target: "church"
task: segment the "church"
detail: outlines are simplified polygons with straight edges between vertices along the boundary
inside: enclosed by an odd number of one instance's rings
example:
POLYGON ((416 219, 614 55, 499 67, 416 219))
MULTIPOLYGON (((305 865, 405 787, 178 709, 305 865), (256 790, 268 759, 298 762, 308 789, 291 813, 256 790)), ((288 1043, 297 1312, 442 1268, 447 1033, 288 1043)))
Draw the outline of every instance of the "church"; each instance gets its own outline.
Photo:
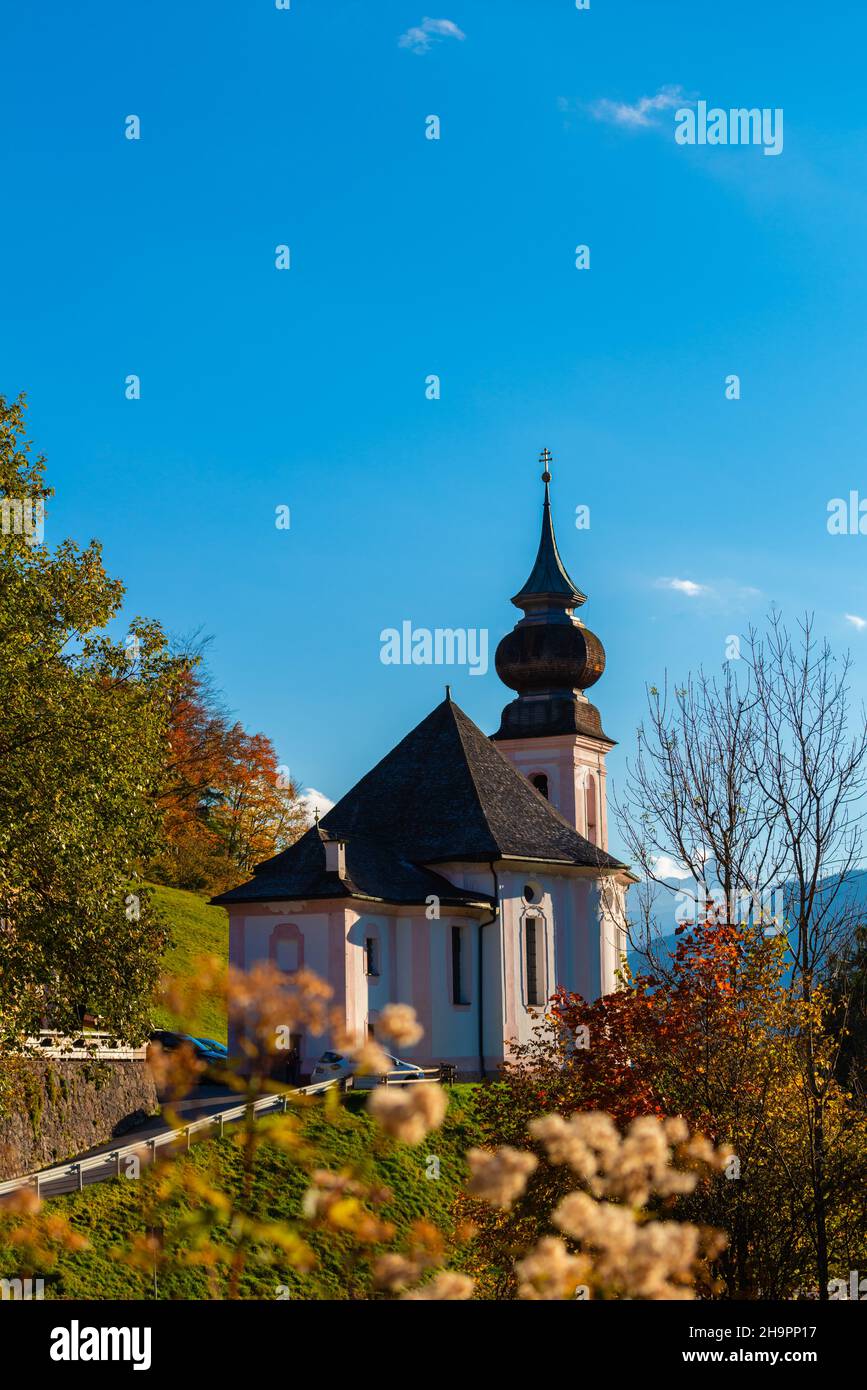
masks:
MULTIPOLYGON (((424 1029, 424 1039, 401 1055, 422 1066, 450 1063, 464 1080, 495 1075, 515 1041, 525 1041, 558 985, 592 1000, 614 989, 625 948, 625 897, 634 876, 607 851, 606 757, 613 744, 586 692, 604 673, 604 646, 575 613, 587 600, 564 568, 556 543, 550 504, 550 455, 544 450, 542 533, 531 574, 511 602, 524 614, 496 649, 496 673, 515 694, 490 738, 447 696, 294 845, 259 865, 251 881, 215 898, 230 914, 230 960, 241 969, 268 958, 289 972, 305 966, 329 982, 352 1035, 375 1035, 378 1012, 390 1001, 412 1004, 424 1029)), ((328 1045, 327 1036, 296 1038, 305 1076, 328 1045)))

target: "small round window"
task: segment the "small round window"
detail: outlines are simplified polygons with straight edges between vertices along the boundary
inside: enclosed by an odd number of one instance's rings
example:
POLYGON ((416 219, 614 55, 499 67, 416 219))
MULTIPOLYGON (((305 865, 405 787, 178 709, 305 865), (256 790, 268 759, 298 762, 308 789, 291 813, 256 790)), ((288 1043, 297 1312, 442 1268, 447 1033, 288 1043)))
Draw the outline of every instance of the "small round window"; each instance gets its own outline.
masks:
POLYGON ((524 885, 523 894, 524 900, 529 904, 535 904, 540 901, 542 894, 540 886, 534 883, 528 883, 524 885))

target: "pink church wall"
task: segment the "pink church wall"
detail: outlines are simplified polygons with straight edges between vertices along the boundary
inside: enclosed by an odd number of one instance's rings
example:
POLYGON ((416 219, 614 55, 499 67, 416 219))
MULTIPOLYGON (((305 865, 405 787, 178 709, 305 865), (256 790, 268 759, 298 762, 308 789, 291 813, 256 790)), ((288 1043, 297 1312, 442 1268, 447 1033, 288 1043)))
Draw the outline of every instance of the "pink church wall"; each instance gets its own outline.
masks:
MULTIPOLYGON (((423 909, 365 913, 343 901, 312 912, 260 905, 232 910, 229 953, 234 964, 248 969, 255 961, 273 959, 285 969, 308 967, 329 981, 351 1032, 360 1040, 387 1002, 406 1002, 414 1005, 426 1035, 416 1047, 400 1049, 400 1054, 423 1065, 450 1061, 462 1074, 478 1075, 479 929, 477 918, 443 913, 439 919, 428 919, 423 909), (468 1006, 452 1000, 451 926, 466 927, 468 1006), (366 976, 365 937, 373 935, 379 944, 379 977, 366 976)), ((617 933, 608 919, 596 877, 556 871, 536 865, 517 866, 499 864, 497 878, 501 917, 484 929, 484 1047, 486 1072, 493 1074, 503 1058, 505 1039, 529 1040, 535 1023, 527 1000, 523 926, 528 911, 544 923, 544 955, 541 987, 551 993, 558 984, 592 998, 614 987, 617 964, 617 933), (528 880, 539 885, 540 897, 528 906, 522 893, 528 880)), ((490 893, 494 887, 488 866, 438 865, 441 872, 459 886, 490 893)), ((331 1041, 327 1036, 303 1039, 302 1069, 306 1074, 331 1041)))
POLYGON ((581 834, 588 838, 586 779, 589 774, 593 776, 596 786, 598 836, 595 841, 605 850, 608 844, 608 829, 605 758, 607 750, 605 745, 591 739, 565 735, 549 738, 499 741, 498 746, 520 772, 529 779, 536 773, 543 773, 548 779, 550 802, 581 834))

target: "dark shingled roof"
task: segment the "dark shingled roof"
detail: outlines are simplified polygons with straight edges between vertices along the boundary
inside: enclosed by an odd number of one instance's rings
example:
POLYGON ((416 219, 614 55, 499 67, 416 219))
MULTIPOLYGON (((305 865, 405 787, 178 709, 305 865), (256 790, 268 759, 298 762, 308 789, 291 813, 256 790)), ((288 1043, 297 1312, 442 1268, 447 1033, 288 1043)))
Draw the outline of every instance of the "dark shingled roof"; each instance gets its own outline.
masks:
POLYGON ((296 898, 363 896, 392 902, 421 903, 434 893, 446 904, 491 902, 484 893, 464 893, 424 866, 438 862, 485 862, 506 857, 596 868, 622 869, 624 865, 577 833, 454 702, 446 698, 323 817, 319 827, 333 839, 346 839, 346 880, 325 872, 325 851, 320 832, 312 828, 295 845, 257 867, 253 881, 212 900, 219 903, 296 898))
POLYGON ((388 842, 417 863, 444 861, 485 861, 506 856, 595 867, 623 867, 576 832, 454 702, 446 698, 322 818, 322 826, 333 834, 355 830, 388 842))
POLYGON ((390 847, 365 836, 353 834, 346 837, 346 873, 341 879, 335 871, 327 871, 324 838, 315 826, 288 849, 256 867, 253 880, 211 900, 217 903, 320 899, 350 897, 410 905, 424 904, 434 894, 444 906, 492 907, 494 900, 484 893, 461 890, 437 873, 406 860, 390 847))

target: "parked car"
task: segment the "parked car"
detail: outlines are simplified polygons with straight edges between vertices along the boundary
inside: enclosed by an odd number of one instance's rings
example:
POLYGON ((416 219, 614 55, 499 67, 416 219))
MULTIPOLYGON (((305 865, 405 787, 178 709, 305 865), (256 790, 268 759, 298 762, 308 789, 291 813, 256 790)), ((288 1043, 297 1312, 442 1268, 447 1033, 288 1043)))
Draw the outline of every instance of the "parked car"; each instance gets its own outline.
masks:
POLYGON ((176 1050, 184 1044, 188 1044, 192 1047, 196 1057, 208 1066, 225 1066, 228 1056, 226 1046, 214 1040, 165 1030, 154 1030, 149 1037, 150 1043, 159 1043, 166 1052, 176 1050))
POLYGON ((214 1063, 225 1064, 228 1060, 228 1051, 226 1045, 213 1039, 197 1036, 193 1036, 191 1040, 197 1050, 197 1056, 200 1049, 202 1054, 207 1054, 207 1060, 214 1063))
MULTIPOLYGON (((379 1077, 375 1075, 355 1076, 357 1064, 353 1060, 333 1051, 326 1051, 314 1066, 311 1076, 311 1084, 332 1080, 344 1081, 352 1076, 354 1089, 371 1088, 379 1083, 379 1077)), ((408 1079, 415 1076, 422 1080, 424 1074, 423 1069, 417 1065, 400 1059, 387 1053, 390 1072, 404 1073, 408 1079)))

